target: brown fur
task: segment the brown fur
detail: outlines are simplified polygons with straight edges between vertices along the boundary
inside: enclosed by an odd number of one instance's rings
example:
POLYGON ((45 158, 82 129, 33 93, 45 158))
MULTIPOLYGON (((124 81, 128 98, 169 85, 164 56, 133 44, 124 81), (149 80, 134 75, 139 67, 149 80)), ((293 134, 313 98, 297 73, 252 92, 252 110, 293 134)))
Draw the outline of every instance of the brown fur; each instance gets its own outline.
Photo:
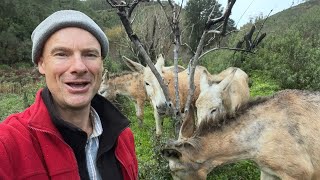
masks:
MULTIPOLYGON (((158 81, 149 67, 146 67, 127 58, 124 58, 126 64, 131 70, 136 71, 137 71, 143 74, 144 85, 148 96, 154 109, 154 113, 156 124, 156 133, 158 136, 162 134, 162 127, 161 129, 162 120, 160 116, 163 116, 167 110, 166 100, 165 99, 164 94, 162 90, 158 81)), ((164 78, 164 83, 165 83, 170 86, 174 85, 173 75, 174 69, 173 65, 168 67, 164 66, 164 58, 160 54, 155 65, 156 70, 157 70, 162 77, 165 75, 171 77, 168 79, 164 78)), ((184 68, 180 66, 178 66, 178 71, 179 73, 184 70, 184 68)), ((169 90, 170 96, 175 93, 171 90, 169 90)))
POLYGON ((201 92, 196 102, 198 122, 197 123, 198 127, 201 122, 206 120, 205 116, 206 117, 210 117, 210 119, 214 120, 216 116, 223 116, 227 115, 231 116, 236 112, 237 108, 244 104, 249 100, 250 92, 248 83, 249 79, 247 74, 239 68, 231 67, 216 75, 212 75, 205 73, 201 75, 200 88, 201 92), (219 83, 214 83, 210 85, 210 80, 212 80, 219 83))
POLYGON ((279 179, 291 180, 296 179, 313 180, 320 179, 320 92, 314 92, 294 90, 284 90, 271 97, 261 99, 251 102, 242 108, 232 119, 228 118, 222 119, 225 123, 217 128, 217 125, 211 125, 206 122, 201 125, 196 134, 192 137, 187 139, 171 142, 162 152, 169 161, 170 168, 175 179, 206 179, 207 174, 214 168, 218 166, 247 159, 252 160, 261 168, 261 179, 279 179))
POLYGON ((213 121, 212 120, 208 121, 202 121, 199 126, 195 133, 195 136, 204 136, 214 131, 221 131, 224 129, 223 128, 227 127, 237 119, 236 117, 237 117, 243 114, 249 110, 249 109, 262 103, 263 103, 271 98, 272 97, 257 97, 259 98, 252 99, 248 102, 240 107, 239 108, 236 113, 231 116, 227 114, 224 114, 218 117, 213 121))
MULTIPOLYGON (((185 119, 180 130, 180 134, 179 137, 188 137, 193 134, 195 121, 194 108, 195 102, 199 95, 200 91, 199 82, 200 84, 200 76, 204 71, 208 73, 205 67, 197 66, 195 70, 194 79, 195 90, 189 111, 188 117, 185 117, 185 119), (188 124, 187 126, 184 124, 188 124)), ((156 82, 155 77, 148 69, 144 71, 144 81, 148 83, 150 87, 146 87, 148 96, 152 99, 162 99, 159 101, 154 103, 157 111, 160 115, 164 115, 167 110, 167 107, 163 92, 159 84, 156 82), (148 94, 148 88, 153 90, 148 94), (162 96, 162 98, 158 97, 157 98, 157 94, 162 96)), ((188 76, 189 70, 187 69, 178 73, 179 90, 180 108, 179 112, 184 113, 184 108, 186 104, 188 93, 189 83, 188 76)), ((160 70, 163 78, 168 87, 169 93, 169 97, 175 106, 176 104, 175 86, 174 79, 174 71, 168 71, 160 70)), ((158 66, 158 71, 164 67, 159 68, 158 66)))
POLYGON ((144 106, 146 99, 147 98, 145 88, 144 90, 143 76, 141 73, 137 72, 129 72, 125 71, 125 72, 118 74, 114 74, 108 75, 107 72, 104 75, 104 77, 99 90, 99 93, 109 100, 113 100, 115 99, 117 95, 124 95, 130 98, 134 101, 136 110, 136 114, 138 118, 140 125, 143 123, 144 115, 144 106))
MULTIPOLYGON (((188 75, 189 70, 187 69, 178 73, 179 89, 179 93, 180 105, 181 109, 180 112, 184 112, 184 108, 187 100, 189 86, 188 75)), ((195 72, 194 78, 195 90, 192 102, 192 105, 194 105, 200 93, 200 84, 199 86, 200 80, 200 76, 204 71, 208 73, 207 69, 205 67, 201 66, 197 66, 195 72)), ((167 72, 163 73, 163 78, 168 82, 168 86, 170 98, 173 102, 175 105, 175 91, 174 84, 175 86, 174 79, 174 73, 172 72, 167 72)))

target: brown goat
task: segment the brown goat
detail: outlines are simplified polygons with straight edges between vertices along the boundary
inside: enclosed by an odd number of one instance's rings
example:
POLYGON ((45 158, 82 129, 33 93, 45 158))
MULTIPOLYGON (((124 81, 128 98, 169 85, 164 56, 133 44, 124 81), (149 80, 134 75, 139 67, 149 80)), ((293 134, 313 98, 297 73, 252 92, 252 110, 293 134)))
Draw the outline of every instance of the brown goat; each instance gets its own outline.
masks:
MULTIPOLYGON (((127 66, 133 71, 135 71, 138 73, 142 74, 142 81, 143 83, 140 88, 144 88, 150 100, 154 110, 154 115, 156 123, 156 135, 159 136, 162 134, 162 127, 161 129, 162 121, 162 117, 160 116, 163 116, 166 109, 163 110, 163 108, 167 108, 165 104, 159 103, 161 102, 165 103, 165 98, 159 83, 149 67, 146 67, 125 57, 124 56, 124 61, 127 66)), ((165 75, 173 75, 174 70, 174 66, 170 66, 168 67, 164 66, 164 59, 162 55, 160 54, 155 65, 156 68, 162 77, 165 75)), ((166 80, 165 78, 166 84, 170 86, 174 84, 172 79, 170 79, 166 80)), ((178 72, 184 71, 185 70, 182 66, 178 66, 178 72)))
POLYGON ((162 150, 162 154, 169 161, 169 165, 174 179, 196 179, 201 180, 206 179, 208 173, 213 169, 218 166, 243 160, 252 160, 260 167, 261 173, 261 179, 277 179, 292 180, 296 179, 307 180, 316 180, 320 178, 320 92, 314 92, 295 90, 285 90, 279 92, 273 96, 262 98, 252 101, 241 107, 233 117, 222 117, 213 121, 203 121, 193 136, 189 138, 168 143, 166 148, 162 150))
MULTIPOLYGON (((160 116, 164 116, 167 111, 166 99, 159 83, 155 76, 149 67, 145 67, 142 65, 128 59, 127 58, 126 63, 133 70, 143 73, 144 84, 146 89, 147 94, 150 99, 155 110, 160 116)), ((155 66, 161 77, 163 77, 165 84, 168 86, 170 98, 175 105, 175 102, 174 75, 173 66, 168 67, 164 66, 164 59, 161 54, 157 60, 155 66)), ((182 112, 186 102, 188 93, 188 78, 189 70, 180 66, 178 75, 179 87, 180 108, 180 112, 182 112)), ((195 74, 194 82, 196 86, 194 96, 190 110, 189 116, 194 118, 194 105, 197 98, 200 92, 199 82, 200 80, 200 76, 203 71, 207 72, 206 68, 201 66, 197 66, 195 74)), ((193 133, 193 127, 187 127, 182 124, 183 129, 189 129, 180 132, 187 132, 182 135, 189 137, 189 134, 193 133)), ((157 120, 157 134, 161 133, 160 124, 157 120)), ((188 117, 188 123, 190 118, 193 123, 194 119, 188 117)))
POLYGON ((126 72, 118 74, 113 74, 109 75, 108 71, 105 71, 102 82, 99 89, 98 93, 103 96, 109 100, 115 100, 116 96, 119 95, 123 95, 128 97, 134 101, 136 111, 136 115, 139 121, 139 125, 141 126, 143 122, 144 116, 144 108, 145 102, 147 98, 146 92, 143 84, 143 74, 138 72, 126 72))

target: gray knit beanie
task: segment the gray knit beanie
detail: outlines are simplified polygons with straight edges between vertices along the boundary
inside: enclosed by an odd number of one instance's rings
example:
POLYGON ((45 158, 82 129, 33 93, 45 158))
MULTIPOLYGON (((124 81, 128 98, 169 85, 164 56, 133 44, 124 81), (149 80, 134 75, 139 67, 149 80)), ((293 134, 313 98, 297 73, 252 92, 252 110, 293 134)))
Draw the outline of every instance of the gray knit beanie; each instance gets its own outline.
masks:
POLYGON ((33 63, 37 65, 40 56, 41 56, 44 44, 49 38, 52 34, 61 29, 68 27, 77 27, 85 30, 89 32, 99 41, 101 48, 102 58, 105 58, 108 52, 109 45, 107 37, 100 27, 89 17, 83 13, 79 11, 71 10, 62 10, 56 12, 49 16, 38 25, 32 33, 31 38, 33 43, 32 50, 32 59, 33 63))

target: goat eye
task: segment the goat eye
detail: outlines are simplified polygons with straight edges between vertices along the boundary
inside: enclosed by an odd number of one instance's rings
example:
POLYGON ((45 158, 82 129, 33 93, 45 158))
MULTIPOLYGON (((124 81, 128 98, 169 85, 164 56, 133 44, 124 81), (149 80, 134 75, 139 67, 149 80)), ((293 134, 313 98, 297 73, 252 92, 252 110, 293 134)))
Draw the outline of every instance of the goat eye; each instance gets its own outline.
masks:
POLYGON ((212 114, 218 109, 214 108, 211 110, 211 114, 212 114))
POLYGON ((149 83, 145 82, 145 85, 149 86, 149 83))

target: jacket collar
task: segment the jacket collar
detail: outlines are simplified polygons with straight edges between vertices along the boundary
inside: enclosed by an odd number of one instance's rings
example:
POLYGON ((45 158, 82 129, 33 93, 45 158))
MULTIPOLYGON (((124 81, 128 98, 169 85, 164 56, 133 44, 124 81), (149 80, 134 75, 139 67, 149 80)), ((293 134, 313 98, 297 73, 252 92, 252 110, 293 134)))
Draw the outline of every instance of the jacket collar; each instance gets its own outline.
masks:
MULTIPOLYGON (((34 114, 29 121, 29 125, 37 129, 51 133, 56 135, 65 140, 74 150, 84 148, 81 146, 85 145, 87 137, 86 133, 80 129, 69 123, 61 119, 56 112, 53 102, 51 94, 47 87, 37 92, 36 99, 34 105, 35 106, 33 114, 34 114), (81 140, 81 143, 73 138, 81 140)), ((129 122, 127 118, 110 102, 103 97, 99 95, 95 95, 91 102, 91 106, 95 109, 99 116, 101 120, 103 131, 102 135, 99 139, 100 143, 99 151, 98 152, 98 156, 107 151, 111 149, 115 144, 119 135, 125 128, 129 126, 129 122)))
POLYGON ((98 152, 98 157, 102 153, 111 149, 116 142, 120 134, 124 129, 128 127, 130 123, 128 119, 110 102, 103 97, 99 95, 95 95, 91 103, 91 106, 95 109, 99 116, 101 120, 103 131, 99 141, 101 147, 98 152))

